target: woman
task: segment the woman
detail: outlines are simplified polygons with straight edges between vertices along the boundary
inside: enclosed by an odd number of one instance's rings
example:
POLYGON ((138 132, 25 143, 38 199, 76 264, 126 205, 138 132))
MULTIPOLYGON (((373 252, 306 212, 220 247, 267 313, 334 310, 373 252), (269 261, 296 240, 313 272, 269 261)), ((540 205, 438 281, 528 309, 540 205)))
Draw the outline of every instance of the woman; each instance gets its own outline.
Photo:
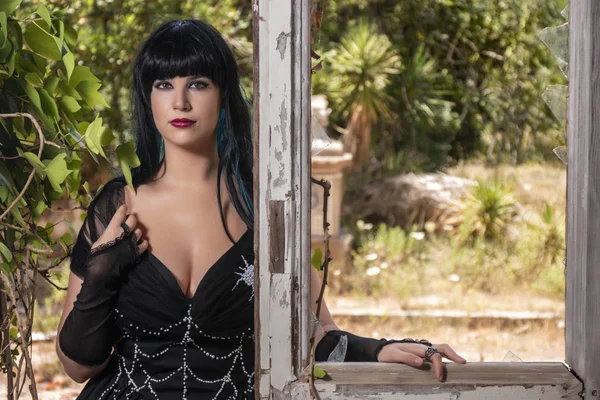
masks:
MULTIPOLYGON (((141 48, 134 65, 134 102, 137 150, 142 165, 133 171, 133 192, 120 176, 105 184, 89 206, 88 213, 73 249, 67 297, 58 333, 57 352, 68 375, 80 383, 90 379, 78 399, 202 399, 253 398, 254 345, 253 328, 253 252, 252 151, 249 111, 240 90, 236 63, 230 50, 220 34, 208 24, 194 20, 168 22, 153 32, 141 48)), ((346 361, 401 362, 420 367, 426 358, 433 362, 438 379, 442 379, 442 355, 457 362, 466 362, 447 345, 437 346, 362 338, 337 329, 325 305, 320 322, 327 333, 317 346, 317 360, 325 360, 344 336, 346 361)), ((313 287, 319 287, 318 278, 313 270, 313 287)))

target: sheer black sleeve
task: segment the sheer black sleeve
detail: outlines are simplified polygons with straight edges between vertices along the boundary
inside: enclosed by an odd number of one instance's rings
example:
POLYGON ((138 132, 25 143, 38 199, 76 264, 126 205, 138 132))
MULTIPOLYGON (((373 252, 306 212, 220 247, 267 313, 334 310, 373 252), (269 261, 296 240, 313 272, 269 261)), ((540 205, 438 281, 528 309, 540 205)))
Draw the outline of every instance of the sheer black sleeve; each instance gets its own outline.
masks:
POLYGON ((96 242, 111 221, 117 209, 124 201, 123 182, 112 180, 103 187, 88 208, 88 215, 78 236, 71 265, 72 271, 80 276, 83 281, 79 292, 71 310, 65 321, 58 338, 61 350, 70 359, 82 365, 94 366, 102 364, 111 353, 113 342, 113 325, 112 316, 121 285, 131 267, 139 260, 139 250, 136 236, 128 230, 123 230, 122 234, 115 239, 107 241, 91 250, 91 246, 96 242))
POLYGON ((86 270, 86 261, 89 255, 92 246, 102 234, 118 208, 125 202, 124 191, 125 182, 123 177, 117 177, 106 183, 97 193, 95 197, 90 204, 87 211, 87 215, 79 232, 71 253, 70 264, 71 271, 82 279, 86 270))

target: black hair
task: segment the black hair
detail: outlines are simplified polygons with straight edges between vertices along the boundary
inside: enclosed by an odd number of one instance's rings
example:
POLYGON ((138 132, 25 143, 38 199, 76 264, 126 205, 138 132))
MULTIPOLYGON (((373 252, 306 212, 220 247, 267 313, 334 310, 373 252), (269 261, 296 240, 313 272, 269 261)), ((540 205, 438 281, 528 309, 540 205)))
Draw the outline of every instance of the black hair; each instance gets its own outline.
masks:
POLYGON ((253 230, 253 187, 251 126, 249 105, 242 94, 237 64, 231 50, 219 32, 209 24, 198 20, 173 20, 160 25, 146 40, 136 58, 133 69, 133 103, 136 140, 136 152, 141 164, 131 172, 134 186, 151 181, 163 163, 161 151, 161 136, 154 123, 150 99, 150 95, 154 80, 190 76, 204 76, 210 79, 221 89, 221 112, 219 129, 218 150, 217 196, 222 223, 229 238, 233 241, 226 225, 221 199, 220 182, 223 171, 226 177, 226 186, 235 209, 249 228, 253 230))

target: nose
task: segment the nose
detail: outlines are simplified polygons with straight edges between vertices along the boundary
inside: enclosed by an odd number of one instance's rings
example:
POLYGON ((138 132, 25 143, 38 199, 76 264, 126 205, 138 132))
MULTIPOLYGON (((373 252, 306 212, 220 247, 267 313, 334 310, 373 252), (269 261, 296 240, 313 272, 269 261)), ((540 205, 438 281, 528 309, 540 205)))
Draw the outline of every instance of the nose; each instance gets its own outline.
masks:
POLYGON ((188 111, 191 109, 191 105, 187 96, 187 92, 185 88, 178 88, 174 90, 174 100, 173 105, 174 109, 184 111, 188 111))

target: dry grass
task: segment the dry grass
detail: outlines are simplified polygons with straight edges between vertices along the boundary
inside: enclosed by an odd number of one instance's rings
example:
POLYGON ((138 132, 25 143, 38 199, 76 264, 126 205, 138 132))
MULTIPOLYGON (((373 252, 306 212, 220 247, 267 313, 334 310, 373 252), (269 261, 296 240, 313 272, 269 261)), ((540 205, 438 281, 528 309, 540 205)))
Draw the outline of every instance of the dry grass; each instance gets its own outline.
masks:
POLYGON ((539 210, 547 204, 551 205, 564 215, 566 206, 566 167, 556 164, 529 164, 518 166, 512 166, 504 165, 492 168, 487 167, 482 164, 472 163, 466 163, 447 170, 448 174, 470 179, 482 179, 489 180, 495 178, 510 185, 519 203, 527 208, 539 210))

